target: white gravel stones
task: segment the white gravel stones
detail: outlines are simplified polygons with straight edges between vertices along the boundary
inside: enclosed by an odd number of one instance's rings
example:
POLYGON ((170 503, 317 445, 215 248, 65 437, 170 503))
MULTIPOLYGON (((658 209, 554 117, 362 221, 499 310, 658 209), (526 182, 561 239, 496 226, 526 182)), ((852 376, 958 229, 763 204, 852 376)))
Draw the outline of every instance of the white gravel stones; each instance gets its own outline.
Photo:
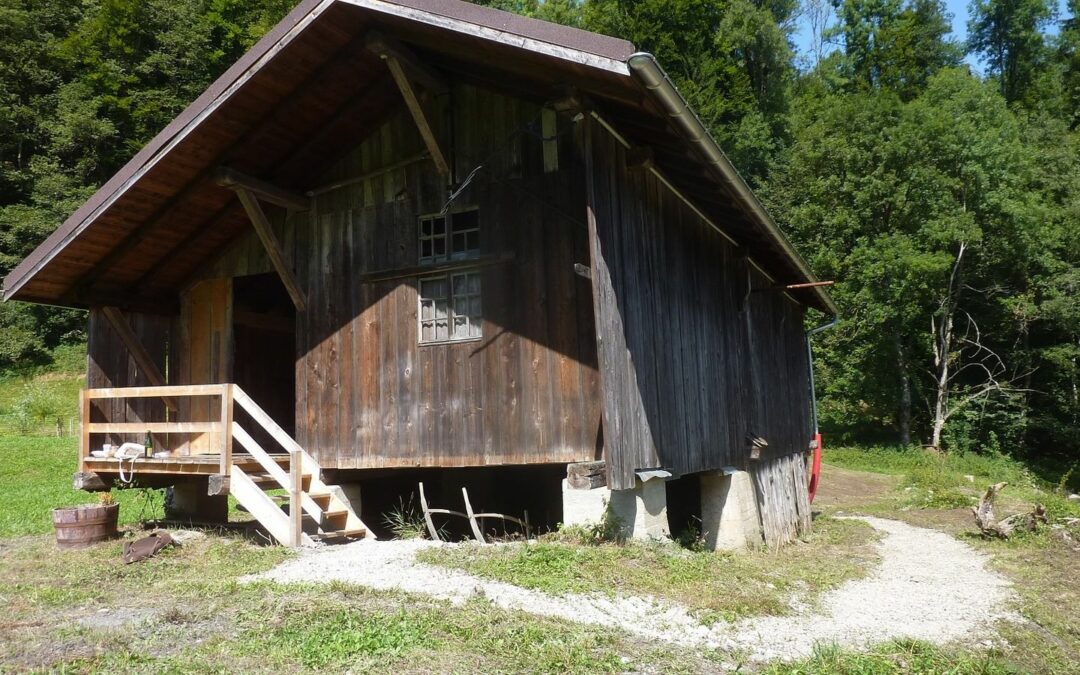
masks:
POLYGON ((755 661, 795 659, 809 654, 815 643, 832 643, 858 648, 894 638, 909 637, 937 643, 986 637, 995 620, 1017 618, 1007 609, 1011 595, 1008 581, 985 567, 985 557, 947 534, 881 518, 859 517, 885 534, 879 545, 882 565, 865 579, 849 582, 823 595, 815 608, 803 606, 792 616, 751 618, 732 624, 703 625, 683 607, 649 597, 607 597, 599 594, 555 596, 442 568, 417 563, 414 556, 421 548, 442 545, 427 541, 362 541, 347 545, 304 551, 300 556, 248 580, 263 579, 284 583, 344 581, 378 589, 392 589, 429 595, 458 603, 480 595, 496 606, 583 623, 620 629, 632 634, 694 648, 720 648, 740 651, 755 661))

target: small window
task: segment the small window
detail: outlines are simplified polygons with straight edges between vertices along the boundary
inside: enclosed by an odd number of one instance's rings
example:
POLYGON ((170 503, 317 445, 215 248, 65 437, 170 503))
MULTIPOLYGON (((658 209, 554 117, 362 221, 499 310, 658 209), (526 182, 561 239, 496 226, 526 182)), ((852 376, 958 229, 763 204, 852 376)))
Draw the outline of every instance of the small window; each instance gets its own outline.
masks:
POLYGON ((474 270, 420 279, 418 288, 419 302, 419 337, 422 344, 442 343, 475 339, 482 337, 481 281, 479 272, 474 270))
POLYGON ((440 216, 427 216, 419 219, 419 264, 437 263, 452 260, 470 259, 480 255, 480 233, 478 211, 474 209, 440 216))

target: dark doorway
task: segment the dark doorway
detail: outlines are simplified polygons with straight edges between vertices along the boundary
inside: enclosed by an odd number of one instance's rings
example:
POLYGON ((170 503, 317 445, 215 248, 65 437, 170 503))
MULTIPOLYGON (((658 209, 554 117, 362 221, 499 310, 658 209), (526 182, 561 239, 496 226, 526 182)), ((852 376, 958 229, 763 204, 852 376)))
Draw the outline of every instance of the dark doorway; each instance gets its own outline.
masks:
MULTIPOLYGON (((241 388, 280 426, 291 436, 295 437, 295 365, 296 357, 295 326, 296 320, 295 309, 284 286, 274 273, 233 278, 233 333, 234 337, 233 380, 241 388)), ((259 426, 239 417, 244 413, 237 408, 238 421, 267 452, 277 453, 284 451, 266 435, 260 432, 259 426)))

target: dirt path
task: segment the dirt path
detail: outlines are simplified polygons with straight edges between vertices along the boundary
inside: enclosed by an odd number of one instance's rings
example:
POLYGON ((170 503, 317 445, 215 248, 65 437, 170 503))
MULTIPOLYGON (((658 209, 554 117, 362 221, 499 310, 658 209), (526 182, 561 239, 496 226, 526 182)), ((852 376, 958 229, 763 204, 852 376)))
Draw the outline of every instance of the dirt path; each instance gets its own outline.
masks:
POLYGON ((1008 581, 986 569, 984 556, 949 535, 891 520, 860 517, 885 535, 879 545, 883 563, 868 578, 847 583, 823 596, 818 606, 787 617, 765 617, 704 626, 682 607, 647 597, 609 598, 599 594, 555 596, 446 569, 420 564, 414 558, 419 549, 440 544, 424 541, 359 542, 344 546, 309 551, 256 578, 286 583, 343 581, 380 589, 396 589, 460 602, 480 596, 500 607, 624 630, 633 634, 696 648, 717 648, 740 651, 756 662, 774 659, 790 660, 808 655, 817 641, 859 647, 894 638, 909 637, 941 643, 959 639, 979 639, 990 633, 993 621, 1011 617, 1005 608, 1011 594, 1008 581))

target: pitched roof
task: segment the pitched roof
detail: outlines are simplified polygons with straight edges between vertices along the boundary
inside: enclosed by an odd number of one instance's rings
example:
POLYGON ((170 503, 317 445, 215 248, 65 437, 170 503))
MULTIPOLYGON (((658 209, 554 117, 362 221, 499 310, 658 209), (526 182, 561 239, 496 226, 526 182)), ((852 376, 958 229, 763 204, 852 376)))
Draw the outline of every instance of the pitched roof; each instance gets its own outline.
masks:
MULTIPOLYGON (((78 307, 139 296, 151 304, 164 292, 179 287, 205 260, 247 228, 246 219, 231 192, 215 184, 214 169, 223 164, 297 190, 343 152, 341 141, 377 124, 396 108, 400 96, 376 56, 364 48, 362 35, 374 28, 411 45, 442 68, 502 87, 512 83, 524 91, 572 85, 596 101, 606 120, 633 142, 653 147, 660 170, 706 214, 724 224, 727 235, 746 248, 752 260, 779 283, 813 282, 813 275, 649 55, 637 53, 627 41, 520 16, 456 0, 304 0, 151 141, 4 279, 4 298, 78 307)), ((823 288, 796 292, 804 302, 833 314, 837 309, 823 288)))

